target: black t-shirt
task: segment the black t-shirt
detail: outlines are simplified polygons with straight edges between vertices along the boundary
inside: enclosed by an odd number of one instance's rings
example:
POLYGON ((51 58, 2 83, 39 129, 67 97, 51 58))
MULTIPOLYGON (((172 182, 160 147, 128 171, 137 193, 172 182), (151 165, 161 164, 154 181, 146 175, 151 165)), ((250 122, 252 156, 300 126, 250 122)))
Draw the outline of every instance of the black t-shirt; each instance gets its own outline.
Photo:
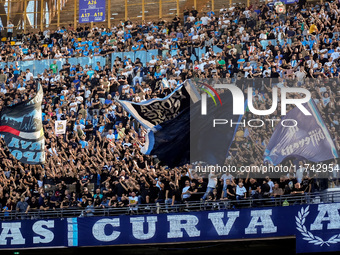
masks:
POLYGON ((279 185, 279 189, 280 187, 283 191, 284 190, 286 185, 287 185, 287 182, 285 181, 279 181, 278 183, 279 185))
POLYGON ((70 141, 68 144, 69 145, 71 145, 73 149, 77 148, 78 146, 79 145, 75 142, 70 141))
POLYGON ((158 199, 162 199, 165 200, 165 190, 160 189, 158 195, 158 199))
POLYGON ((91 87, 94 88, 99 82, 99 78, 93 76, 91 80, 91 87))
POLYGON ((301 183, 301 185, 304 191, 307 192, 309 191, 309 185, 313 182, 309 179, 306 179, 304 178, 301 183))
POLYGON ((271 74, 271 78, 279 78, 280 76, 280 74, 279 73, 275 71, 276 72, 272 71, 271 74))
POLYGON ((86 196, 87 199, 92 199, 92 195, 89 191, 87 194, 85 193, 84 192, 82 196, 86 196))
POLYGON ((71 65, 70 63, 65 63, 63 66, 64 70, 68 73, 70 73, 70 69, 71 65))
POLYGON ((234 188, 230 183, 229 186, 228 184, 226 188, 227 192, 227 196, 228 199, 232 199, 236 197, 235 196, 231 196, 233 195, 236 195, 236 193, 234 188), (228 195, 228 192, 231 193, 229 194, 228 195), (231 195, 230 194, 233 194, 231 195))
POLYGON ((91 137, 91 136, 93 129, 93 124, 86 124, 85 127, 86 131, 87 129, 86 133, 87 137, 91 137))
POLYGON ((190 182, 190 178, 187 176, 185 175, 180 177, 182 178, 179 180, 179 188, 182 190, 185 185, 185 183, 188 179, 190 182))
POLYGON ((118 83, 114 82, 112 82, 114 83, 110 85, 110 94, 112 94, 118 91, 118 83))
MULTIPOLYGON (((93 109, 99 109, 100 108, 100 104, 94 104, 93 107, 93 109)), ((97 99, 94 98, 92 102, 96 103, 100 102, 99 98, 97 99)))
POLYGON ((77 179, 75 177, 68 176, 64 177, 63 181, 64 179, 65 183, 66 184, 71 184, 75 182, 76 182, 77 179))
POLYGON ((150 203, 151 202, 152 203, 155 201, 151 201, 155 199, 159 196, 160 189, 156 186, 152 185, 149 190, 149 195, 151 199, 150 203))
POLYGON ((207 187, 207 183, 205 182, 199 183, 201 182, 197 182, 196 186, 199 194, 200 193, 201 193, 206 191, 207 187))
MULTIPOLYGON (((191 193, 190 200, 195 201, 199 201, 202 196, 203 196, 203 194, 193 193, 192 195, 191 193)), ((188 190, 191 192, 193 192, 197 189, 196 187, 192 188, 194 187, 190 187, 188 190)))
POLYGON ((269 187, 268 183, 263 183, 261 186, 261 191, 264 195, 268 195, 269 194, 265 194, 268 193, 270 192, 270 185, 269 187))
POLYGON ((30 209, 39 209, 40 208, 38 200, 36 199, 34 203, 32 200, 29 202, 30 209))
POLYGON ((174 196, 175 194, 175 201, 181 201, 182 200, 181 196, 181 192, 180 189, 176 189, 172 191, 173 193, 174 196))
POLYGON ((297 179, 296 178, 292 178, 287 180, 286 179, 286 183, 289 187, 291 189, 294 187, 297 182, 297 179))
POLYGON ((120 85, 124 85, 125 83, 126 77, 123 75, 118 75, 117 78, 118 82, 119 80, 120 85))
POLYGON ((104 196, 107 197, 111 198, 112 197, 115 195, 113 190, 112 189, 106 193, 105 194, 104 196))
POLYGON ((255 183, 250 183, 250 186, 251 190, 256 190, 259 185, 258 182, 253 182, 255 183))
POLYGON ((102 88, 98 88, 97 91, 98 97, 101 98, 105 98, 105 90, 102 88))
MULTIPOLYGON (((291 192, 299 192, 304 191, 303 188, 303 187, 298 188, 294 187, 293 188, 292 190, 291 188, 291 192)), ((301 193, 297 193, 299 194, 291 194, 294 195, 301 195, 301 193)))
POLYGON ((122 195, 127 193, 125 189, 124 188, 121 183, 118 183, 115 187, 115 193, 119 196, 117 197, 122 197, 122 195))
POLYGON ((30 186, 31 185, 33 184, 33 180, 32 177, 28 174, 26 174, 23 176, 24 184, 29 185, 27 184, 28 182, 30 186))

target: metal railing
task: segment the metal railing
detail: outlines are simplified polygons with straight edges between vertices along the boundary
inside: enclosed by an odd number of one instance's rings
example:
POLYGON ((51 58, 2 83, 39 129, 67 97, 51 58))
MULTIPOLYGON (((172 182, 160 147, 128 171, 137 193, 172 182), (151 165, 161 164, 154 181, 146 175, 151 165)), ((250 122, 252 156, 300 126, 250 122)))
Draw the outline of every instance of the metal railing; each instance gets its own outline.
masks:
POLYGON ((81 208, 77 207, 73 208, 54 209, 44 210, 31 210, 27 212, 20 212, 16 211, 12 212, 0 212, 0 220, 4 221, 9 220, 36 219, 56 218, 79 217, 104 216, 132 215, 152 214, 182 212, 206 211, 217 210, 231 210, 255 207, 264 207, 287 206, 299 204, 308 204, 329 203, 340 202, 340 190, 338 191, 327 191, 294 195, 285 195, 278 197, 273 197, 257 199, 249 198, 238 200, 225 199, 217 200, 206 200, 182 202, 172 205, 170 203, 139 204, 132 207, 127 206, 121 207, 107 207, 81 208))

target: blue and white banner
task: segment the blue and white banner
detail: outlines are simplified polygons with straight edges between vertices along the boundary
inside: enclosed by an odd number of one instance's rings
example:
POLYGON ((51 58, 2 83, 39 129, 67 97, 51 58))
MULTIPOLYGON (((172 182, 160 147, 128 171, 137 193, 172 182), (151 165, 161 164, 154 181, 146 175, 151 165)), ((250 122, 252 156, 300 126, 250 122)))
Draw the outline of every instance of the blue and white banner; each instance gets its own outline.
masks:
POLYGON ((306 252, 317 252, 340 251, 340 202, 330 204, 322 204, 300 205, 282 207, 250 208, 235 210, 203 211, 198 212, 132 216, 126 215, 107 217, 88 217, 53 219, 4 221, 0 222, 0 250, 12 248, 64 247, 139 244, 150 244, 184 242, 191 242, 242 239, 255 239, 294 236, 296 237, 296 249, 297 253, 306 252))
POLYGON ((30 100, 24 101, 14 105, 5 107, 0 113, 0 133, 12 155, 18 160, 25 164, 40 164, 45 162, 45 141, 42 120, 42 111, 41 106, 43 98, 43 89, 39 82, 37 90, 37 94, 32 98, 30 100))
POLYGON ((276 165, 283 161, 286 158, 290 157, 303 158, 313 162, 319 162, 339 157, 336 148, 328 130, 313 100, 311 100, 307 103, 303 104, 307 110, 312 114, 310 115, 305 115, 296 107, 289 111, 286 116, 282 118, 281 123, 285 122, 285 125, 277 125, 265 151, 264 160, 276 165))
POLYGON ((291 4, 296 3, 299 1, 297 0, 281 0, 281 2, 283 2, 285 4, 291 4))

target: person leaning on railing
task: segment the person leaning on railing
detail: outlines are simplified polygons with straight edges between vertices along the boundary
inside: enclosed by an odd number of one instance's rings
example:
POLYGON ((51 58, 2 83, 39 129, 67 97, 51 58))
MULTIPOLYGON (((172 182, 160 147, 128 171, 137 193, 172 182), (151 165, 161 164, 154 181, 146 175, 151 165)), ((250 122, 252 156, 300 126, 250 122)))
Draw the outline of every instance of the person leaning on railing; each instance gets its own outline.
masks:
POLYGON ((271 195, 271 197, 276 198, 277 198, 283 195, 284 193, 282 189, 283 188, 280 188, 278 183, 276 181, 274 184, 273 191, 271 195))
POLYGON ((241 200, 246 199, 247 191, 245 187, 243 186, 243 182, 239 182, 236 187, 236 200, 241 200))

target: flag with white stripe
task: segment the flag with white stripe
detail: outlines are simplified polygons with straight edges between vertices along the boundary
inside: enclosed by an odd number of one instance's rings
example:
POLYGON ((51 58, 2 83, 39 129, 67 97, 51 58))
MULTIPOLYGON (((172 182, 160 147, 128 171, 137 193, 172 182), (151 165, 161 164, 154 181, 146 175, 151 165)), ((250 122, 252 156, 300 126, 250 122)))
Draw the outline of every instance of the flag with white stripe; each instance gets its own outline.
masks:
POLYGON ((37 93, 34 98, 14 105, 5 107, 0 113, 0 134, 3 138, 9 150, 14 157, 23 163, 32 164, 39 164, 45 162, 44 135, 42 121, 42 112, 41 105, 43 97, 43 91, 41 86, 39 83, 37 93))

